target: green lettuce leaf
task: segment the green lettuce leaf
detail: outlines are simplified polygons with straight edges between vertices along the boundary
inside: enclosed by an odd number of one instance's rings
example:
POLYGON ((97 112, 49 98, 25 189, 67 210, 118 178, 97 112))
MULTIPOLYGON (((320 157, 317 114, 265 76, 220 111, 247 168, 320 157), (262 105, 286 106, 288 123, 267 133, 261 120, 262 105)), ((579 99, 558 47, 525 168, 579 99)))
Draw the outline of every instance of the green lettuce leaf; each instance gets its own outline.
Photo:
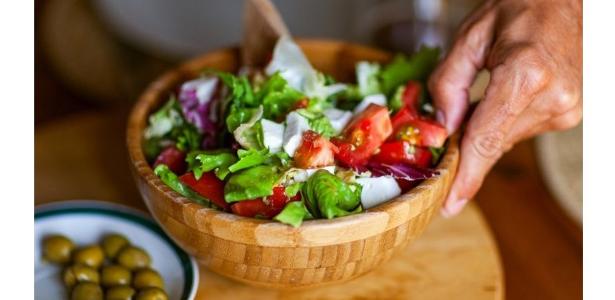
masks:
POLYGON ((145 136, 147 139, 152 138, 160 138, 165 136, 170 133, 172 129, 183 125, 184 121, 179 103, 174 96, 171 96, 169 100, 157 111, 148 118, 149 124, 145 131, 145 136))
POLYGON ((222 180, 229 174, 229 166, 236 162, 237 158, 229 150, 214 150, 210 151, 191 151, 186 157, 186 161, 188 164, 188 170, 193 172, 196 179, 200 179, 203 173, 214 170, 217 177, 222 180))
POLYGON ((144 140, 143 147, 144 154, 146 158, 149 162, 153 162, 161 151, 164 149, 163 145, 165 142, 163 138, 157 137, 150 137, 152 138, 147 138, 144 140))
POLYGON ((400 109, 401 109, 404 104, 403 103, 402 98, 405 87, 404 85, 399 85, 394 94, 390 99, 388 102, 388 107, 391 112, 396 112, 400 109))
POLYGON ((328 108, 330 108, 334 106, 333 99, 330 97, 326 98, 310 98, 308 101, 308 105, 306 109, 307 110, 313 112, 317 112, 319 113, 328 108))
POLYGON ((184 126, 176 128, 172 130, 172 136, 177 140, 176 147, 180 150, 185 151, 189 151, 199 149, 201 144, 202 136, 198 131, 195 126, 187 122, 184 126))
POLYGON ((229 179, 224 188, 225 200, 228 203, 245 200, 254 199, 271 195, 273 192, 273 187, 278 178, 279 175, 275 166, 265 165, 261 165, 246 169, 245 169, 233 174, 229 179))
POLYGON ((304 184, 303 182, 297 182, 285 187, 285 195, 289 197, 293 197, 296 196, 297 193, 299 193, 304 184))
POLYGON ((160 164, 154 169, 154 173, 168 186, 176 192, 183 196, 200 204, 209 207, 213 207, 212 202, 205 198, 200 195, 181 182, 176 174, 171 171, 165 164, 160 164))
POLYGON ((349 84, 347 89, 340 94, 340 99, 344 101, 341 102, 347 102, 347 105, 354 105, 358 104, 354 102, 360 102, 363 98, 359 89, 358 85, 349 84))
POLYGON ((332 125, 330 121, 323 113, 309 110, 310 109, 299 109, 295 111, 307 119, 310 125, 310 129, 314 131, 319 134, 328 138, 335 135, 335 130, 332 125))
POLYGON ((380 73, 380 78, 382 91, 387 95, 391 95, 399 85, 405 84, 409 80, 425 81, 437 64, 440 56, 440 48, 431 48, 423 46, 418 52, 409 57, 402 55, 396 56, 390 64, 386 65, 380 73))
POLYGON ((335 130, 332 125, 329 119, 323 115, 319 117, 309 120, 310 128, 317 133, 327 138, 329 138, 335 135, 335 130))
POLYGON ((250 121, 250 120, 258 110, 258 102, 248 78, 245 76, 236 76, 230 73, 211 71, 213 73, 217 75, 228 89, 228 93, 224 100, 222 105, 228 132, 233 133, 240 125, 250 121))
POLYGON ((234 106, 232 105, 226 118, 226 123, 228 131, 232 133, 238 127, 242 124, 248 122, 250 119, 258 109, 256 108, 250 108, 234 106))
POLYGON ((297 101, 305 97, 302 93, 290 87, 285 79, 277 72, 276 72, 264 82, 260 90, 256 94, 257 102, 263 105, 264 111, 263 116, 267 119, 277 120, 291 110, 297 101))
POLYGON ((304 185, 301 191, 304 200, 308 209, 313 216, 319 217, 321 216, 328 219, 344 216, 356 213, 362 210, 360 204, 361 186, 354 183, 345 183, 338 177, 325 170, 319 170, 312 175, 304 185))
POLYGON ((263 136, 261 123, 258 121, 262 118, 263 112, 263 107, 259 106, 257 110, 255 111, 247 122, 243 123, 236 128, 233 132, 236 141, 243 147, 247 149, 260 149, 264 148, 263 136))
POLYGON ((245 150, 240 148, 237 153, 239 160, 233 164, 229 166, 229 170, 234 173, 240 170, 245 169, 265 163, 270 157, 268 149, 265 148, 260 150, 254 149, 245 150))
POLYGON ((256 107, 258 104, 255 97, 253 90, 247 77, 245 76, 236 76, 232 74, 224 72, 217 72, 213 71, 222 81, 229 90, 229 96, 231 103, 241 107, 247 106, 248 107, 256 107))
POLYGON ((291 160, 292 159, 285 151, 281 151, 274 154, 273 153, 272 159, 272 163, 282 168, 286 168, 290 166, 291 160))
POLYGON ((299 227, 304 220, 313 218, 309 211, 307 209, 303 201, 292 201, 287 203, 283 210, 277 215, 273 219, 278 221, 282 223, 290 225, 294 227, 299 227))

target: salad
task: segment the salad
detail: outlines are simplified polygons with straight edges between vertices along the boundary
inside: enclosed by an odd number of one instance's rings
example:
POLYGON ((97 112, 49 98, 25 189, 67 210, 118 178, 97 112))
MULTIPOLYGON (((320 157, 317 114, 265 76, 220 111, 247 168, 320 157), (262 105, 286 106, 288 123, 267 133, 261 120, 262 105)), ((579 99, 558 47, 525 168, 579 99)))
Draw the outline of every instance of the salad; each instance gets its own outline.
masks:
POLYGON ((281 37, 277 43, 267 66, 261 70, 243 71, 235 74, 205 69, 200 77, 183 83, 162 107, 150 115, 144 135, 144 151, 157 176, 174 191, 197 203, 241 216, 271 219, 297 227, 304 220, 322 218, 332 219, 358 213, 396 197, 436 174, 433 168, 444 151, 447 138, 446 129, 434 120, 433 111, 425 85, 425 81, 439 59, 439 50, 424 47, 412 56, 397 55, 388 65, 363 61, 356 63, 356 83, 339 83, 333 78, 314 69, 300 49, 289 37, 281 37))

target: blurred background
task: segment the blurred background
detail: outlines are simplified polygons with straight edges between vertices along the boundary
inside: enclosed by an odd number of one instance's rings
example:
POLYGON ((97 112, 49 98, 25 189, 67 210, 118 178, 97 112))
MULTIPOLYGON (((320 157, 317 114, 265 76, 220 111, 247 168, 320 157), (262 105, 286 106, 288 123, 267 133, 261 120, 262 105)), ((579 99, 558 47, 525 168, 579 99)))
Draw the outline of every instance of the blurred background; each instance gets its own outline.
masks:
MULTIPOLYGON (((214 49, 239 44, 241 33, 242 0, 190 0, 176 1, 154 0, 35 0, 35 187, 36 203, 75 198, 122 199, 136 207, 144 208, 130 177, 124 143, 125 122, 129 109, 149 82, 180 61, 214 49)), ((502 159, 490 174, 476 200, 481 208, 498 244, 506 278, 506 293, 509 299, 577 299, 581 295, 582 243, 582 135, 579 127, 567 132, 547 135, 518 145, 502 159)), ((315 0, 290 1, 274 0, 290 30, 295 36, 337 39, 366 44, 397 52, 411 52, 422 44, 447 48, 459 23, 482 1, 476 0, 315 0)), ((488 77, 481 77, 472 98, 480 98, 481 86, 487 85, 488 77)))

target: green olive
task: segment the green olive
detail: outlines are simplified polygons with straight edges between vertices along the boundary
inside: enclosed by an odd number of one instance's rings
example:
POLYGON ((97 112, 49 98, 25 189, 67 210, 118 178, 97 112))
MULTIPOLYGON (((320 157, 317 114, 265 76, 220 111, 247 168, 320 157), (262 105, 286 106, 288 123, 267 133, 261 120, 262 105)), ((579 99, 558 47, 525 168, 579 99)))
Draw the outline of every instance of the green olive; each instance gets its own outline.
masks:
POLYGON ((101 282, 102 286, 107 287, 117 286, 122 285, 129 285, 131 281, 132 277, 131 271, 124 267, 117 265, 109 265, 102 268, 101 275, 101 282))
POLYGON ((43 254, 46 259, 51 262, 56 263, 62 264, 70 262, 71 253, 75 247, 72 241, 66 237, 61 235, 54 235, 48 237, 44 239, 43 244, 43 254))
POLYGON ((149 287, 156 287, 164 290, 164 285, 163 280, 159 273, 154 270, 147 268, 141 269, 136 272, 134 276, 133 285, 136 289, 143 289, 149 287))
POLYGON ((105 253, 108 258, 114 259, 120 250, 126 246, 129 245, 129 241, 123 235, 117 234, 109 234, 103 238, 102 242, 102 246, 105 253))
POLYGON ((118 254, 116 258, 117 263, 131 270, 139 269, 146 267, 150 265, 151 260, 147 252, 146 253, 143 249, 131 246, 127 246, 121 250, 118 254))
POLYGON ((104 260, 104 255, 103 251, 101 247, 97 245, 91 245, 76 250, 73 254, 73 262, 77 264, 81 264, 89 266, 95 268, 99 268, 102 264, 104 260))
POLYGON ((162 289, 156 288, 148 288, 141 290, 137 295, 136 300, 168 300, 168 296, 166 294, 162 289))
POLYGON ((64 270, 63 275, 63 280, 66 286, 70 288, 74 286, 75 284, 83 282, 99 283, 99 274, 97 270, 93 268, 83 265, 72 265, 64 270))
POLYGON ((128 286, 115 286, 117 287, 113 287, 106 290, 105 297, 106 300, 132 300, 136 292, 134 289, 128 286))
POLYGON ((76 285, 73 289, 71 293, 71 300, 103 300, 103 291, 101 287, 97 284, 88 282, 83 282, 85 283, 80 283, 76 285))

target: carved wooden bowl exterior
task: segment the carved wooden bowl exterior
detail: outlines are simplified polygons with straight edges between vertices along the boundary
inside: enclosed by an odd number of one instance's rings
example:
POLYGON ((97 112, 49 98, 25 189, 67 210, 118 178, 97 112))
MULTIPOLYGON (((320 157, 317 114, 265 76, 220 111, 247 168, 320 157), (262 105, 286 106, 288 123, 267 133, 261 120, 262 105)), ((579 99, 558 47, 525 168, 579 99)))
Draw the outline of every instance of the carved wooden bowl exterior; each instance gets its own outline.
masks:
MULTIPOLYGON (((440 206, 450 188, 458 163, 458 144, 455 136, 450 142, 448 149, 437 168, 439 175, 425 181, 407 193, 363 213, 331 220, 308 220, 298 228, 270 221, 242 217, 203 207, 179 195, 164 184, 155 174, 145 159, 142 149, 143 131, 147 124, 147 116, 163 103, 181 82, 196 77, 203 69, 210 68, 234 72, 240 67, 238 48, 231 48, 213 52, 194 59, 167 73, 151 84, 142 95, 130 115, 127 132, 127 142, 133 174, 140 192, 150 212, 173 240, 210 270, 239 281, 253 285, 278 288, 301 288, 348 280, 365 273, 387 261, 398 250, 402 249, 422 233, 440 206)), ((299 44, 315 68, 336 77, 340 81, 349 81, 354 79, 354 64, 360 60, 385 62, 391 58, 391 54, 375 49, 342 42, 317 40, 302 40, 299 44)))

